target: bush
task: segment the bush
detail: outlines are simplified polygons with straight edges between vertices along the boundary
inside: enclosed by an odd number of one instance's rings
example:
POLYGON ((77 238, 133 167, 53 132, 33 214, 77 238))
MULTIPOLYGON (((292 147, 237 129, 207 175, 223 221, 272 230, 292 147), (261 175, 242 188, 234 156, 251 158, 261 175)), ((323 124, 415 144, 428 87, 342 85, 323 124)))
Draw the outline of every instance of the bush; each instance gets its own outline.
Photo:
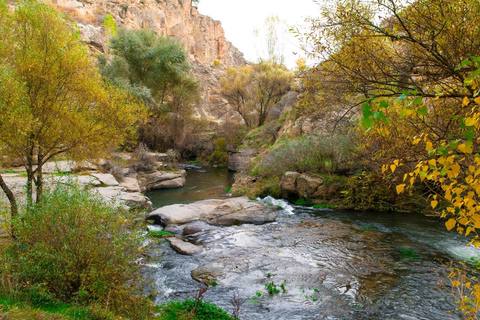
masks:
POLYGON ((56 299, 66 302, 76 302, 82 304, 93 304, 107 306, 116 313, 127 315, 131 318, 145 319, 149 312, 149 307, 145 300, 134 295, 138 290, 138 268, 134 261, 138 258, 141 239, 128 223, 122 211, 108 206, 102 199, 75 185, 60 185, 43 196, 42 202, 26 209, 22 215, 21 221, 16 221, 17 239, 11 243, 9 250, 2 257, 4 264, 2 272, 8 272, 16 278, 16 288, 29 298, 34 305, 41 305, 56 299))
POLYGON ((214 152, 210 155, 209 159, 209 163, 213 165, 213 164, 220 165, 227 165, 227 157, 228 159, 227 150, 227 140, 224 138, 219 138, 215 140, 216 144, 216 148, 214 152))
POLYGON ((256 166, 252 171, 256 171, 256 174, 266 176, 280 176, 287 171, 293 171, 315 173, 332 173, 348 170, 348 162, 352 156, 355 144, 353 138, 341 135, 324 135, 322 136, 305 136, 290 140, 279 142, 272 150, 261 157, 256 166))

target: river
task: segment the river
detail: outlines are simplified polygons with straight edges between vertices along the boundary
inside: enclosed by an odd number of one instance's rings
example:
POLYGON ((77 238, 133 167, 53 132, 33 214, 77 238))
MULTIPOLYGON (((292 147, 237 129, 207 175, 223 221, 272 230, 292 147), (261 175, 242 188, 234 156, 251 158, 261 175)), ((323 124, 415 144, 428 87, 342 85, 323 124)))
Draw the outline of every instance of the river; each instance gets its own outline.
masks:
MULTIPOLYGON (((232 307, 230 301, 235 289, 246 300, 241 309, 241 319, 433 319, 461 319, 461 315, 455 311, 454 297, 448 292, 451 288, 446 278, 449 260, 467 260, 480 255, 479 250, 465 245, 467 239, 446 230, 443 222, 416 214, 373 212, 337 211, 294 206, 284 201, 268 197, 260 200, 282 207, 275 222, 263 225, 245 225, 226 227, 211 226, 202 222, 191 223, 202 231, 185 239, 203 247, 203 252, 192 256, 179 255, 165 242, 151 240, 146 272, 155 289, 154 302, 159 305, 170 299, 192 298, 204 284, 192 279, 192 273, 212 274, 216 280, 203 297, 229 311, 232 307), (278 289, 279 293, 269 294, 269 287, 278 289)), ((156 202, 156 198, 149 194, 155 206, 200 200, 198 185, 216 186, 216 190, 203 193, 209 197, 219 198, 229 184, 227 170, 210 168, 203 172, 188 172, 189 186, 184 191, 178 190, 180 198, 171 199, 171 190, 158 192, 157 197, 162 200, 168 193, 168 201, 156 202), (188 193, 192 198, 184 198, 188 193)), ((180 233, 182 227, 171 230, 180 233)))

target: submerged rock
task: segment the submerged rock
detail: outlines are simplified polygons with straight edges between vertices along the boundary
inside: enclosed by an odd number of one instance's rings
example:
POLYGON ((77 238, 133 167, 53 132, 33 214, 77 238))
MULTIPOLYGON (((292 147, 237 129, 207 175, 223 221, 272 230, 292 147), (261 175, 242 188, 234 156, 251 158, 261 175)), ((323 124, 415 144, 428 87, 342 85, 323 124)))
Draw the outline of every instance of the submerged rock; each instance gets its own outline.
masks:
POLYGON ((154 211, 147 215, 146 219, 152 219, 157 223, 166 226, 170 224, 182 224, 193 221, 201 220, 213 225, 221 225, 225 226, 245 224, 262 224, 275 221, 277 208, 266 204, 251 200, 246 197, 239 197, 225 200, 204 200, 189 204, 179 204, 162 207, 154 211))

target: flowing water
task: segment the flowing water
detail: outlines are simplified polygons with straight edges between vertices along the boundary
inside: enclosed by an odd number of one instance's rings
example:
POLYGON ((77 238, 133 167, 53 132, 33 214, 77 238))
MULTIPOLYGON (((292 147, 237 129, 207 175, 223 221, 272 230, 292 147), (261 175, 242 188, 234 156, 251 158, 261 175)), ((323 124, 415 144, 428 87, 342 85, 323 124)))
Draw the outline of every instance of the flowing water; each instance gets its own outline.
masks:
MULTIPOLYGON (((241 319, 461 319, 460 314, 455 312, 454 298, 449 294, 446 265, 450 259, 467 260, 471 257, 480 255, 478 249, 465 246, 466 240, 452 232, 446 232, 443 222, 415 214, 342 211, 308 208, 290 205, 284 201, 268 197, 262 201, 282 206, 276 222, 263 225, 246 225, 226 227, 211 226, 202 222, 191 223, 203 231, 184 239, 203 247, 203 252, 193 256, 180 255, 172 250, 166 242, 151 243, 146 272, 156 290, 154 302, 160 304, 171 299, 180 300, 193 297, 204 284, 191 277, 210 279, 212 285, 203 297, 230 311, 232 307, 230 301, 235 290, 246 300, 241 309, 241 319), (277 289, 280 293, 269 294, 269 288, 277 289), (445 281, 447 288, 442 288, 438 281, 445 281)), ((178 227, 172 231, 181 232, 182 227, 178 227)))

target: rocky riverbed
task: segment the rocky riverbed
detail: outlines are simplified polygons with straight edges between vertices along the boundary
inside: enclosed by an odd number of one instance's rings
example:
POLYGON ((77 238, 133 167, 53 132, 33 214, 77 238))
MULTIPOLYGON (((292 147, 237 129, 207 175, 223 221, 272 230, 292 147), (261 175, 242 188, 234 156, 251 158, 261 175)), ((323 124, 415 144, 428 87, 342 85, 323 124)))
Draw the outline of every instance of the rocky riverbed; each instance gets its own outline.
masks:
POLYGON ((442 222, 417 215, 348 212, 292 206, 283 201, 269 198, 264 201, 253 201, 246 198, 234 198, 229 200, 201 201, 186 205, 167 206, 153 212, 148 217, 162 225, 152 225, 152 229, 169 231, 175 235, 166 241, 150 240, 144 263, 146 277, 151 280, 155 290, 152 296, 157 305, 171 299, 178 300, 193 298, 200 287, 210 287, 204 297, 228 310, 232 308, 230 301, 235 291, 246 301, 242 306, 241 319, 443 319, 461 319, 449 291, 448 270, 447 266, 450 259, 466 259, 479 253, 477 249, 465 247, 464 239, 446 231, 442 222), (248 217, 242 210, 266 219, 248 217), (221 223, 223 217, 228 217, 228 223, 221 223))

